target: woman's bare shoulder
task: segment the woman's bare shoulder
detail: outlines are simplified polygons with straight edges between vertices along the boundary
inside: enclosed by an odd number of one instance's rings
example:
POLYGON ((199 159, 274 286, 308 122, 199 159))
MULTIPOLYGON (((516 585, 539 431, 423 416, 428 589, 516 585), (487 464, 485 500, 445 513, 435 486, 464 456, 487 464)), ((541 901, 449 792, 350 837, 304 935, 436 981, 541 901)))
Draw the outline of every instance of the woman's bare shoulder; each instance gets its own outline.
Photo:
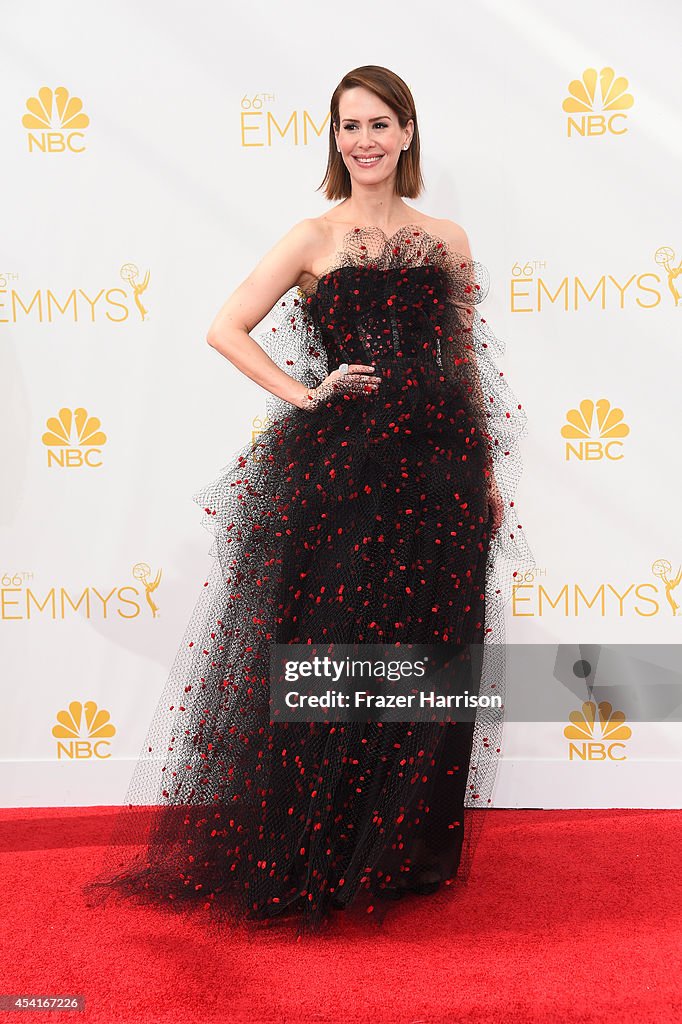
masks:
POLYGON ((323 215, 316 217, 306 217, 293 224, 283 237, 282 242, 291 248, 305 251, 309 259, 313 261, 318 251, 324 251, 334 233, 333 222, 326 221, 323 215))
POLYGON ((302 249, 302 272, 298 284, 304 290, 325 270, 339 247, 343 234, 347 227, 344 222, 324 214, 319 216, 305 218, 295 224, 289 234, 297 240, 302 249))
POLYGON ((444 240, 451 250, 472 259, 468 236, 463 226, 452 220, 442 218, 437 219, 433 219, 434 223, 433 233, 444 240))
POLYGON ((318 224, 318 218, 308 217, 295 222, 285 233, 280 240, 282 244, 287 244, 292 248, 297 248, 306 247, 316 243, 319 239, 321 235, 321 230, 318 224))

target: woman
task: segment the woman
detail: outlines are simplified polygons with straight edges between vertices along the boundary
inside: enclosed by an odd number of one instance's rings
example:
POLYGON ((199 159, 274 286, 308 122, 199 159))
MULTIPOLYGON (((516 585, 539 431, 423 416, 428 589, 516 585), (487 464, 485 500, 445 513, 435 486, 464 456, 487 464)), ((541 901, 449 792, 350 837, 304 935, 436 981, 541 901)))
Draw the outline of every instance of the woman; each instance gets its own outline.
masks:
MULTIPOLYGON (((515 575, 533 564, 513 507, 525 416, 492 359, 501 346, 474 308, 487 292, 486 272, 471 256, 465 232, 453 222, 429 217, 402 201, 421 192, 419 137, 413 99, 405 83, 385 67, 365 66, 345 75, 332 96, 326 196, 341 202, 326 214, 297 223, 242 282, 218 313, 208 333, 208 343, 268 392, 269 427, 194 498, 205 510, 215 561, 147 735, 104 873, 85 887, 88 893, 132 895, 175 907, 210 909, 218 921, 269 918, 299 910, 303 927, 316 928, 332 908, 377 907, 408 892, 429 893, 466 871, 473 807, 489 804, 501 724, 494 714, 479 711, 475 721, 271 721, 270 653, 273 644, 478 645, 503 642, 503 609, 515 575), (257 343, 248 334, 276 304, 278 324, 257 343), (115 852, 131 843, 141 849, 125 863, 115 852)), ((503 671, 498 657, 473 682, 480 693, 502 693, 503 671)))

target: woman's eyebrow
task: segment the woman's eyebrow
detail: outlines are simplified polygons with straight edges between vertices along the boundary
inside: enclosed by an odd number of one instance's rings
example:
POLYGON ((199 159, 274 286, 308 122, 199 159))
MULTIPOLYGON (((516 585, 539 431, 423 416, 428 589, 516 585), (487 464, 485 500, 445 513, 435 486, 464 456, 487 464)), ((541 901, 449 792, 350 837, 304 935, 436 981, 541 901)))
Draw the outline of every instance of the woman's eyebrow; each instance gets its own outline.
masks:
MULTIPOLYGON (((390 115, 378 115, 368 119, 369 121, 384 120, 391 120, 390 115)), ((342 118, 342 121, 347 122, 358 123, 358 119, 350 118, 342 118)))

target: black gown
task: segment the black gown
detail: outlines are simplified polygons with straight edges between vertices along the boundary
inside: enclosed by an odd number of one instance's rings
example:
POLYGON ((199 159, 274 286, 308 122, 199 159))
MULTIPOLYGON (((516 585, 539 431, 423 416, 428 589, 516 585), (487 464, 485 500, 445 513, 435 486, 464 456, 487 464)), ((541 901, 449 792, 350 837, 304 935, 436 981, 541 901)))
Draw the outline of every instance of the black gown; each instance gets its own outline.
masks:
POLYGON ((480 708, 474 722, 270 722, 269 653, 271 643, 480 644, 499 655, 485 659, 477 684, 481 693, 504 693, 504 612, 513 584, 534 565, 514 504, 526 416, 493 358, 504 349, 475 308, 489 290, 487 270, 414 223, 387 237, 378 227, 352 229, 310 294, 294 288, 278 304, 275 326, 258 339, 281 369, 313 388, 342 362, 373 364, 382 379, 378 392, 336 394, 310 411, 269 396, 267 427, 226 465, 216 479, 193 496, 213 537, 212 564, 153 718, 100 872, 81 888, 91 902, 116 894, 169 907, 208 911, 212 920, 234 923, 295 913, 304 928, 316 929, 334 908, 384 908, 428 867, 446 882, 466 875, 477 809, 490 804, 501 735, 500 713, 480 708), (504 504, 503 524, 492 536, 487 487, 491 469, 504 504))

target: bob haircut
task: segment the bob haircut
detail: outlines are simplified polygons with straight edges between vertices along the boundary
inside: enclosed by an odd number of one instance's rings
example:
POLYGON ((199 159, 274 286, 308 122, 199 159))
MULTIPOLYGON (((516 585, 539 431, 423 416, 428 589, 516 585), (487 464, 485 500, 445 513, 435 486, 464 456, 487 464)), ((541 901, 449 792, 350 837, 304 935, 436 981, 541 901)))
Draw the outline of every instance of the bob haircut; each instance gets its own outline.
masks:
POLYGON ((334 91, 330 104, 329 149, 327 166, 324 178, 319 188, 324 188, 324 195, 330 202, 351 196, 351 177, 341 155, 337 150, 334 127, 339 128, 339 106, 341 95, 348 89, 362 87, 374 93, 396 114, 401 128, 406 127, 408 120, 412 118, 414 125, 413 135, 408 150, 401 150, 396 170, 395 193, 401 197, 416 198, 425 187, 420 164, 420 140, 415 106, 411 91, 403 80, 393 72, 383 66, 368 65, 357 68, 344 75, 334 91))

